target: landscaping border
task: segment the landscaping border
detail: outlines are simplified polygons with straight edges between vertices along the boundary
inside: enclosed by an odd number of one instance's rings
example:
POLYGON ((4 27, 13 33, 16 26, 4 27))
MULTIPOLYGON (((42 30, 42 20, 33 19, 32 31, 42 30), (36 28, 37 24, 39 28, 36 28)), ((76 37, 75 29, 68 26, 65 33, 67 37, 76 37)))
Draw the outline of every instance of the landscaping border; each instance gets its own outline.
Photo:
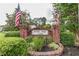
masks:
POLYGON ((53 51, 41 52, 33 51, 29 51, 29 54, 32 56, 57 56, 62 55, 64 48, 62 44, 60 43, 58 43, 59 47, 57 50, 53 51))

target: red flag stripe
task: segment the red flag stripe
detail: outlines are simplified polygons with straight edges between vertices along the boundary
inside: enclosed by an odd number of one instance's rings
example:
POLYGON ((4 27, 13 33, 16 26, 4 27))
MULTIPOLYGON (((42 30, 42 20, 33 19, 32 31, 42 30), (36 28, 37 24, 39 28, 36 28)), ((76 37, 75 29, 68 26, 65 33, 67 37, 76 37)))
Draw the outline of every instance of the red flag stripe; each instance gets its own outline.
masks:
POLYGON ((18 13, 17 15, 16 13, 16 18, 20 16, 21 14, 22 13, 18 13))
POLYGON ((17 21, 20 17, 20 15, 17 15, 16 17, 17 21))
POLYGON ((16 25, 18 21, 19 23, 19 20, 17 20, 16 23, 16 25))
POLYGON ((15 25, 19 25, 19 21, 15 23, 18 23, 15 25))
POLYGON ((20 18, 21 17, 17 17, 15 21, 17 22, 20 18))
POLYGON ((17 15, 22 13, 20 12, 19 10, 16 14, 17 15))
POLYGON ((15 26, 18 26, 20 23, 20 18, 21 12, 19 10, 16 14, 15 26))
POLYGON ((16 14, 16 18, 20 16, 22 14, 18 14, 17 16, 16 14))

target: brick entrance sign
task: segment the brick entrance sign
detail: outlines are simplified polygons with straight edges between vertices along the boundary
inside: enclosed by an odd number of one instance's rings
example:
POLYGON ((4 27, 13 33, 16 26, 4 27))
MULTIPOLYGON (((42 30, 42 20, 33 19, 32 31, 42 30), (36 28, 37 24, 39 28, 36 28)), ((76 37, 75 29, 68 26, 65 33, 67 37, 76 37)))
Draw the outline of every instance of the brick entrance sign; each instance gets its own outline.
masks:
MULTIPOLYGON (((32 35, 50 35, 50 34, 53 34, 51 35, 53 37, 53 40, 55 43, 60 43, 60 30, 59 29, 60 26, 59 25, 61 23, 59 22, 59 18, 60 17, 59 14, 55 12, 54 14, 54 19, 55 19, 55 21, 52 27, 53 27, 51 31, 45 30, 45 29, 34 29, 34 30, 32 30, 32 35), (52 32, 49 34, 49 32, 52 32)), ((27 28, 29 28, 31 30, 29 27, 29 25, 28 24, 31 24, 28 22, 29 21, 29 19, 28 20, 29 17, 27 12, 27 17, 26 16, 24 16, 24 14, 21 12, 21 10, 20 10, 20 6, 18 5, 18 7, 16 11, 16 19, 15 19, 15 25, 16 25, 16 27, 19 27, 19 25, 21 24, 21 27, 19 28, 20 29, 20 36, 25 39, 29 33, 28 33, 28 29, 27 28), (23 17, 21 18, 21 17, 23 17), (25 26, 27 26, 25 27, 25 26), (28 27, 26 28, 26 27, 28 27)), ((32 28, 35 28, 35 26, 32 26, 32 28)))
MULTIPOLYGON (((25 39, 27 39, 25 38, 29 35, 30 37, 32 34, 33 38, 35 36, 43 36, 47 38, 49 36, 51 36, 54 42, 58 44, 58 48, 54 50, 50 51, 52 50, 48 51, 50 50, 46 51, 40 51, 40 52, 35 50, 33 51, 34 50, 29 51, 30 49, 28 51, 30 55, 34 55, 34 56, 38 55, 36 56, 48 56, 52 55, 53 56, 57 55, 61 55, 63 51, 64 47, 63 46, 60 42, 60 20, 59 22, 60 15, 55 11, 54 15, 52 16, 54 16, 54 20, 52 26, 53 27, 49 29, 45 26, 46 27, 43 26, 42 28, 42 25, 48 25, 46 24, 38 25, 33 23, 32 25, 30 19, 28 12, 27 14, 26 12, 26 16, 24 16, 25 14, 20 10, 20 6, 18 4, 18 8, 16 9, 16 13, 15 26, 19 28, 20 32, 20 36, 25 39)), ((44 46, 45 49, 45 47, 49 49, 51 49, 51 48, 48 43, 47 44, 42 46, 44 46)), ((39 42, 40 43, 38 40, 37 44, 39 42)), ((35 45, 35 42, 31 42, 34 43, 35 45)), ((47 39, 50 40, 50 39, 51 38, 47 39)), ((44 41, 46 42, 48 41, 44 41)), ((52 20, 53 20, 53 19, 52 18, 52 20)), ((42 21, 41 20, 41 22, 42 22, 42 21)))

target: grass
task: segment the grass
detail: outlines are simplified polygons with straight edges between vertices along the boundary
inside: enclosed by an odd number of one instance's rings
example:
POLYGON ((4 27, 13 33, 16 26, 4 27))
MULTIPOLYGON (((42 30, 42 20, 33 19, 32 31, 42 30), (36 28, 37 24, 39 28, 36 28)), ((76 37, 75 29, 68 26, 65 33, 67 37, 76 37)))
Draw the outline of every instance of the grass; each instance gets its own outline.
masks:
POLYGON ((0 38, 4 37, 5 34, 1 32, 0 34, 0 38))
POLYGON ((4 35, 6 34, 0 32, 0 40, 5 39, 4 35))

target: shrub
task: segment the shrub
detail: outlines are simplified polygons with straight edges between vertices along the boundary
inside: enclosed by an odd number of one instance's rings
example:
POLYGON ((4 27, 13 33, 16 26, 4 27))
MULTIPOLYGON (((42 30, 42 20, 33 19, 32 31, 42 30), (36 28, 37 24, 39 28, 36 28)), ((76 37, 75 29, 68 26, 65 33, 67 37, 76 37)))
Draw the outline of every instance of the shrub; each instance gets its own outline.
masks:
POLYGON ((59 46, 55 43, 53 42, 48 45, 48 46, 53 49, 56 50, 59 46))
POLYGON ((19 29, 13 25, 14 26, 10 26, 6 25, 4 26, 3 26, 2 30, 5 31, 18 31, 19 29))
POLYGON ((19 31, 9 31, 5 33, 5 37, 20 37, 20 35, 19 31))
POLYGON ((60 26, 60 30, 61 32, 65 32, 67 29, 65 24, 61 25, 60 26))
POLYGON ((30 36, 26 38, 26 41, 28 45, 28 50, 32 50, 39 51, 41 50, 43 46, 47 45, 53 41, 51 36, 30 36))
POLYGON ((42 50, 41 49, 45 44, 45 39, 44 38, 39 36, 40 37, 36 36, 38 37, 34 37, 32 38, 33 42, 32 40, 33 46, 31 43, 31 45, 34 49, 34 50, 38 51, 42 50))
POLYGON ((46 36, 46 44, 52 43, 53 42, 53 38, 50 36, 46 36))
POLYGON ((46 24, 41 26, 46 29, 50 29, 51 27, 51 25, 50 24, 46 24))
POLYGON ((75 41, 74 42, 75 39, 74 34, 70 32, 61 32, 61 43, 66 46, 73 46, 75 41))
POLYGON ((27 49, 26 42, 20 38, 7 38, 3 39, 0 39, 0 56, 22 56, 27 54, 27 49))
POLYGON ((30 42, 32 43, 28 43, 28 51, 30 51, 35 50, 35 46, 34 42, 30 42))
POLYGON ((32 42, 32 40, 33 36, 28 36, 26 39, 27 44, 28 43, 32 42))
POLYGON ((34 44, 32 44, 32 40, 33 36, 29 36, 25 39, 27 44, 28 49, 26 50, 30 51, 28 50, 33 50, 34 44))

